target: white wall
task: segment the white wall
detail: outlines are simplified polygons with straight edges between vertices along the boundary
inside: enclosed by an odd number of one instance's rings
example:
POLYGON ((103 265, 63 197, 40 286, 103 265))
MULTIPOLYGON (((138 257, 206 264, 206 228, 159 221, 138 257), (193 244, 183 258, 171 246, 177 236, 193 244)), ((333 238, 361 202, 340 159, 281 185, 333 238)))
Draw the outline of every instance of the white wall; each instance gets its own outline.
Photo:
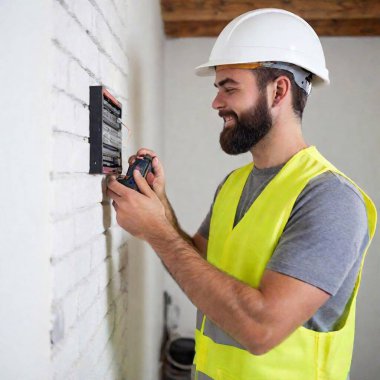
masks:
POLYGON ((1 116, 0 139, 0 166, 2 177, 0 189, 1 206, 0 229, 0 364, 1 378, 5 380, 20 379, 48 379, 50 347, 49 339, 50 317, 51 283, 49 275, 49 237, 48 212, 50 192, 49 179, 49 158, 50 136, 49 114, 50 100, 48 96, 50 90, 46 67, 49 61, 49 10, 46 1, 38 0, 32 2, 18 1, 0 1, 0 80, 2 88, 0 92, 0 112, 1 116), (37 45, 40 54, 34 54, 37 45))
MULTIPOLYGON (((164 58, 164 39, 159 2, 150 0, 140 0, 128 2, 128 22, 129 28, 127 37, 128 45, 130 74, 129 79, 129 103, 128 124, 132 131, 134 150, 138 147, 147 147, 153 149, 161 156, 163 152, 163 115, 164 101, 163 92, 164 70, 163 66, 164 58)), ((160 261, 150 247, 146 244, 135 241, 129 256, 128 275, 129 288, 128 319, 128 340, 129 344, 128 357, 128 378, 139 380, 158 380, 160 349, 163 330, 163 269, 160 261)))
MULTIPOLYGON (((217 184, 234 168, 251 159, 250 155, 239 157, 229 157, 222 152, 219 146, 219 135, 223 122, 210 107, 215 91, 212 77, 198 78, 193 73, 194 67, 207 61, 214 40, 210 38, 194 39, 175 39, 166 41, 165 88, 165 144, 167 184, 168 193, 183 227, 191 233, 195 232, 206 214, 211 203, 217 184)), ((305 112, 303 127, 308 141, 318 146, 321 152, 362 186, 373 198, 376 204, 380 206, 380 196, 378 190, 380 179, 380 157, 378 153, 380 140, 378 95, 380 91, 380 82, 376 79, 380 58, 380 38, 323 38, 322 41, 331 75, 331 86, 323 89, 314 89, 305 112)), ((380 350, 380 328, 378 322, 380 315, 380 296, 377 290, 377 279, 380 262, 379 252, 380 239, 376 237, 370 250, 364 271, 364 277, 358 302, 357 331, 352 374, 352 380, 376 380, 380 371, 377 355, 380 350)), ((179 331, 187 335, 194 327, 195 310, 169 276, 166 276, 166 287, 173 297, 180 310, 179 331)))

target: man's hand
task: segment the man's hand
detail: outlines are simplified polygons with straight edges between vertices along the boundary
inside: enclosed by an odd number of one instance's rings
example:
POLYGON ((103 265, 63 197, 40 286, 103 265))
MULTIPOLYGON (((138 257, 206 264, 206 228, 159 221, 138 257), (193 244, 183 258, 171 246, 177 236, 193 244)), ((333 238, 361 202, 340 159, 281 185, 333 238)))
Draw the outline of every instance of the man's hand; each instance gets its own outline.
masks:
POLYGON ((131 189, 121 184, 113 177, 108 177, 107 188, 107 194, 113 201, 113 205, 117 214, 116 218, 119 225, 133 235, 141 239, 147 240, 154 239, 159 236, 160 232, 165 226, 170 225, 165 215, 165 209, 162 203, 138 170, 135 170, 133 174, 136 183, 141 193, 131 189))
POLYGON ((153 159, 152 166, 155 173, 148 173, 146 180, 141 176, 139 171, 135 170, 133 174, 136 183, 142 194, 122 185, 116 181, 114 177, 109 177, 107 195, 113 199, 113 205, 117 214, 116 218, 119 225, 133 235, 139 238, 150 242, 169 226, 168 230, 177 232, 173 236, 178 235, 188 243, 197 248, 198 252, 204 257, 206 256, 207 240, 202 237, 198 234, 195 235, 194 240, 180 227, 174 211, 165 193, 165 180, 164 171, 162 166, 154 151, 144 148, 140 148, 137 153, 129 158, 129 165, 133 164, 137 158, 149 154, 153 159))
POLYGON ((166 198, 165 191, 165 180, 164 169, 155 152, 146 148, 140 148, 136 154, 131 156, 128 161, 130 166, 137 159, 135 158, 141 157, 147 154, 154 158, 152 161, 153 173, 148 173, 147 178, 146 177, 148 183, 152 188, 161 201, 166 198))
POLYGON ((166 217, 169 222, 177 231, 183 238, 192 244, 194 244, 191 237, 187 233, 183 231, 178 222, 177 218, 173 209, 166 195, 165 186, 165 180, 164 169, 155 152, 149 149, 145 148, 140 148, 137 153, 129 158, 129 164, 132 165, 136 158, 144 156, 145 154, 149 154, 153 158, 152 165, 153 169, 153 173, 148 173, 146 180, 149 185, 153 190, 156 195, 161 202, 165 210, 166 217))

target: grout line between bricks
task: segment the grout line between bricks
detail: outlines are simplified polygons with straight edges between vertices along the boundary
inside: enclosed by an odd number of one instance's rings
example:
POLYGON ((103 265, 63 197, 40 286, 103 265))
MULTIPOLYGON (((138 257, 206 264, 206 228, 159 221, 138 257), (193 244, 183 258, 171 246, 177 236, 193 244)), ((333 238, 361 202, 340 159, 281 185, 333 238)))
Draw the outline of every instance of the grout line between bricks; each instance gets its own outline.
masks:
MULTIPOLYGON (((64 299, 71 295, 78 288, 79 288, 83 285, 91 281, 89 279, 93 276, 98 272, 102 265, 110 265, 112 256, 107 255, 104 259, 93 268, 91 268, 90 272, 85 276, 78 281, 62 296, 54 299, 54 303, 62 303, 64 299)), ((109 286, 112 281, 113 277, 111 277, 107 283, 103 287, 96 295, 94 299, 96 301, 108 286, 109 286)), ((75 321, 80 320, 82 316, 86 314, 89 309, 94 305, 92 303, 83 313, 79 315, 75 321)), ((116 271, 111 274, 117 274, 121 271, 116 271)), ((53 264, 53 265, 57 265, 57 262, 53 264)))
POLYGON ((77 245, 70 251, 62 255, 58 256, 54 256, 50 258, 50 261, 52 265, 56 265, 62 261, 75 254, 75 252, 81 249, 86 247, 93 242, 94 242, 95 238, 98 236, 106 235, 107 231, 108 230, 106 230, 101 233, 99 233, 91 237, 86 241, 79 245, 77 245))
MULTIPOLYGON (((102 200, 102 201, 90 204, 73 209, 72 212, 64 214, 49 214, 50 216, 50 220, 51 224, 52 224, 69 219, 78 214, 86 211, 92 209, 90 208, 95 208, 101 204, 102 208, 111 206, 110 204, 111 200, 107 201, 102 200)), ((106 231, 111 228, 117 226, 117 224, 113 224, 108 227, 105 231, 106 231)), ((79 247, 75 247, 76 250, 79 247)), ((123 246, 119 247, 120 248, 123 246)))
MULTIPOLYGON (((63 94, 75 102, 78 103, 85 108, 89 109, 89 105, 81 99, 76 96, 73 94, 55 85, 52 85, 52 90, 60 94, 63 94)), ((87 71, 86 69, 86 71, 90 76, 89 71, 89 70, 87 71)), ((55 42, 53 39, 53 43, 55 44, 55 42)), ((84 69, 85 71, 84 67, 80 66, 84 69)), ((92 78, 96 79, 95 77, 92 78)), ((78 62, 77 62, 78 64, 80 63, 78 62)))
POLYGON ((55 135, 68 136, 73 139, 78 141, 78 140, 89 143, 89 137, 76 134, 71 132, 59 130, 53 130, 53 136, 55 135))
MULTIPOLYGON (((75 56, 73 54, 71 51, 61 44, 59 40, 54 38, 50 40, 57 49, 58 49, 79 65, 88 75, 98 83, 101 84, 104 82, 99 78, 75 56)), ((53 89, 54 89, 65 94, 75 101, 85 106, 90 107, 85 102, 74 95, 61 88, 60 88, 53 84, 53 89)), ((116 98, 125 101, 123 102, 128 102, 128 98, 122 95, 111 86, 104 83, 109 90, 115 94, 116 98)), ((127 79, 128 77, 126 74, 125 78, 127 79)), ((60 0, 55 0, 58 1, 60 0)))
MULTIPOLYGON (((91 270, 90 273, 81 279, 66 292, 64 296, 54 299, 53 303, 58 305, 63 303, 64 299, 71 295, 78 288, 89 283, 91 283, 90 278, 98 272, 100 267, 104 265, 108 265, 111 258, 109 255, 104 260, 91 270)), ((77 315, 75 320, 73 322, 72 326, 70 326, 65 337, 69 336, 70 331, 75 330, 77 323, 85 316, 86 316, 100 298, 102 294, 108 286, 110 286, 113 281, 113 276, 108 281, 106 287, 101 291, 97 292, 97 293, 92 301, 88 306, 81 314, 77 315)), ((114 300, 108 303, 108 311, 114 300)))
MULTIPOLYGON (((116 362, 117 367, 120 368, 118 361, 121 359, 117 357, 117 353, 116 355, 113 355, 112 358, 111 362, 109 364, 108 368, 106 369, 106 373, 104 378, 102 379, 107 380, 109 379, 109 373, 111 369, 115 364, 116 362)), ((125 333, 127 329, 126 328, 123 334, 122 332, 122 337, 125 337, 125 333)), ((112 342, 112 346, 114 346, 114 342, 112 342)), ((112 338, 114 337, 114 333, 111 337, 112 338)), ((116 334, 116 331, 115 332, 116 334)))
MULTIPOLYGON (((102 240, 103 235, 106 235, 106 229, 105 231, 96 235, 85 242, 77 246, 72 250, 64 255, 55 257, 55 256, 50 258, 50 263, 53 265, 57 265, 61 262, 67 259, 76 254, 76 252, 82 249, 87 247, 92 244, 97 242, 97 240, 102 240)), ((127 245, 127 243, 125 243, 121 246, 127 245)), ((105 256, 109 258, 109 255, 105 256)))
MULTIPOLYGON (((102 325, 107 318, 107 316, 113 311, 111 310, 115 307, 112 302, 108 310, 107 308, 107 312, 95 327, 93 332, 88 340, 85 345, 83 351, 79 353, 78 357, 71 363, 70 367, 65 374, 69 375, 72 373, 80 362, 80 361, 88 351, 88 348, 94 339, 96 335, 102 326, 102 325)), ((104 349, 105 348, 111 339, 114 333, 115 329, 115 325, 114 325, 105 345, 104 349)), ((60 351, 58 345, 54 348, 58 348, 54 351, 53 355, 57 355, 60 351)))
POLYGON ((51 172, 50 175, 50 180, 54 181, 67 180, 74 180, 72 179, 78 180, 82 180, 87 179, 89 175, 93 178, 97 176, 106 176, 103 174, 83 173, 73 172, 64 172, 66 173, 58 172, 51 172))
MULTIPOLYGON (((126 51, 125 51, 123 47, 120 39, 116 34, 106 18, 99 6, 95 0, 88 0, 96 10, 101 16, 102 17, 110 32, 113 36, 117 42, 117 43, 127 59, 128 61, 128 56, 126 51)), ((119 12, 115 13, 118 14, 118 13, 119 12)))
MULTIPOLYGON (((117 338, 117 344, 115 344, 116 349, 115 354, 113 360, 113 364, 119 372, 120 370, 123 372, 125 367, 126 359, 125 355, 121 356, 119 352, 121 348, 122 349, 124 354, 127 354, 127 347, 124 343, 124 345, 122 345, 125 340, 127 331, 127 329, 125 329, 117 338)), ((104 380, 109 380, 109 372, 111 369, 111 365, 108 370, 107 374, 104 380)), ((125 380, 125 376, 121 377, 118 376, 115 380, 125 380)))
MULTIPOLYGON (((86 29, 74 13, 70 11, 68 6, 66 2, 63 0, 56 0, 65 10, 88 36, 91 40, 96 46, 100 52, 106 56, 109 60, 120 72, 127 80, 128 76, 121 67, 119 67, 117 63, 113 60, 112 56, 104 49, 97 39, 90 31, 86 29)), ((123 52, 125 55, 124 51, 123 52)))
MULTIPOLYGON (((65 341, 69 339, 72 334, 78 329, 78 323, 85 315, 89 313, 99 299, 101 295, 99 293, 91 304, 74 322, 72 326, 70 326, 63 340, 54 345, 52 352, 53 356, 57 355, 61 350, 63 345, 65 341)), ((112 300, 108 302, 106 312, 99 317, 98 323, 94 329, 94 333, 90 337, 87 342, 85 348, 89 345, 89 343, 93 340, 94 336, 99 328, 103 322, 112 312, 116 313, 116 304, 119 298, 121 298, 124 294, 120 294, 112 300)), ((116 314, 114 314, 114 319, 113 324, 115 325, 116 314)), ((83 352, 87 352, 84 348, 83 352)), ((80 359, 81 355, 77 358, 80 359)))
POLYGON ((124 28, 126 29, 126 25, 123 19, 120 15, 120 11, 118 7, 114 1, 115 0, 109 0, 112 4, 121 23, 124 28))
MULTIPOLYGON (((70 51, 60 43, 60 41, 55 38, 52 38, 52 43, 60 50, 64 53, 70 58, 76 62, 82 69, 86 71, 89 76, 94 79, 98 82, 100 82, 99 78, 96 77, 96 76, 90 69, 83 65, 81 61, 70 52, 72 51, 70 51)), ((60 0, 56 0, 58 1, 60 0)))

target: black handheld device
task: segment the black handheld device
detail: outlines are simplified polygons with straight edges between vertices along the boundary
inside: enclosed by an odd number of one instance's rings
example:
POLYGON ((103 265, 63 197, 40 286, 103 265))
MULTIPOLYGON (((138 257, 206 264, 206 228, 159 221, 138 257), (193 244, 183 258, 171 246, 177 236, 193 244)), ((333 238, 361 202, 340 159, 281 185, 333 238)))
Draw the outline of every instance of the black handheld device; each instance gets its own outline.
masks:
POLYGON ((130 165, 127 172, 125 176, 121 175, 122 176, 117 177, 117 181, 122 184, 134 190, 139 191, 138 187, 133 177, 133 171, 137 169, 145 179, 149 172, 152 172, 152 162, 153 158, 147 154, 141 158, 137 158, 132 165, 130 165))

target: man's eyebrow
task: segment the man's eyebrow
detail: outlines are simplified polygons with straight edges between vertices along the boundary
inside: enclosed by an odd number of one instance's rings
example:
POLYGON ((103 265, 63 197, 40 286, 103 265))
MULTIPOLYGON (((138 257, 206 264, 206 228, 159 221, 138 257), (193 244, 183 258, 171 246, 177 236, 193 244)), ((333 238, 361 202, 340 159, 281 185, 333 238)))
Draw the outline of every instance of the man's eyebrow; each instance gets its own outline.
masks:
POLYGON ((217 89, 218 88, 225 85, 226 84, 238 84, 240 83, 236 81, 231 78, 226 78, 222 80, 218 83, 214 83, 214 85, 217 89))

